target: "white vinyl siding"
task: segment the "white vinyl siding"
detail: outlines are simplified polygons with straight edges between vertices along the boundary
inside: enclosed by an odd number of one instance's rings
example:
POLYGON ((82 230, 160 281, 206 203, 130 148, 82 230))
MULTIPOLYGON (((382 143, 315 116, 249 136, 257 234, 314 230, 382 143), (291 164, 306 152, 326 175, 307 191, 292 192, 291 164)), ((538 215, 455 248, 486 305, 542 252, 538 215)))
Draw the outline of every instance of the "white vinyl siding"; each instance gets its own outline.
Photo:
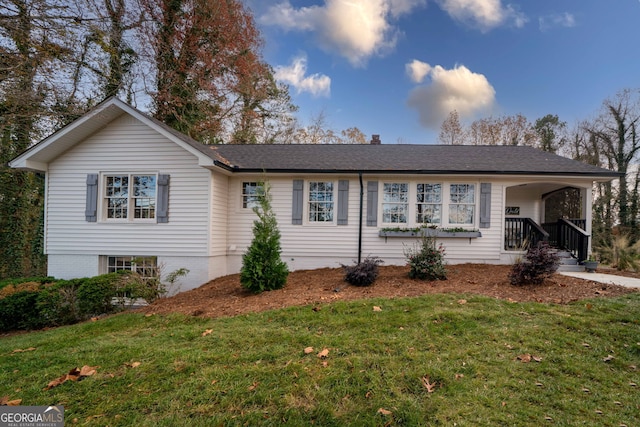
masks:
POLYGON ((227 241, 228 237, 229 221, 236 213, 229 210, 229 206, 234 205, 238 207, 239 203, 237 199, 240 193, 240 187, 234 195, 229 195, 229 178, 222 174, 213 172, 212 177, 211 214, 210 245, 210 251, 212 256, 226 256, 228 247, 227 241), (236 203, 232 203, 235 199, 236 203))
POLYGON ((208 236, 209 188, 211 172, 198 166, 198 161, 196 157, 130 116, 124 115, 63 154, 50 164, 47 179, 46 253, 51 254, 133 254, 203 256, 208 255, 208 236), (158 224, 154 221, 146 222, 89 222, 85 221, 86 201, 86 182, 88 174, 136 174, 145 171, 156 171, 171 176, 169 192, 169 223, 158 224))

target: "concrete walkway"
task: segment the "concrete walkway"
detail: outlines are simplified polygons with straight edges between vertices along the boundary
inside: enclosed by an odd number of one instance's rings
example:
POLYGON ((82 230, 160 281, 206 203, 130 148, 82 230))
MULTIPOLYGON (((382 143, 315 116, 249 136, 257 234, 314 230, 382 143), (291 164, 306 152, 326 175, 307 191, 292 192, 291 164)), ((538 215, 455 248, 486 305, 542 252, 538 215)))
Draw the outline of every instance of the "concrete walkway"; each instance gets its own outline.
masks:
POLYGON ((640 279, 620 276, 608 274, 583 272, 557 272, 560 274, 577 278, 594 281, 602 283, 611 284, 640 289, 640 279))

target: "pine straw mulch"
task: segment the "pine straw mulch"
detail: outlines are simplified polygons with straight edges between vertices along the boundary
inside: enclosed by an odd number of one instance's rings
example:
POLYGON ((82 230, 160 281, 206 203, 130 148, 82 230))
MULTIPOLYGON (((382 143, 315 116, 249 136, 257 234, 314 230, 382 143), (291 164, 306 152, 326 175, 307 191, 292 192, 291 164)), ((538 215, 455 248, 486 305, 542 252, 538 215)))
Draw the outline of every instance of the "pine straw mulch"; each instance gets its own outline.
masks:
MULTIPOLYGON (((241 287, 238 274, 226 276, 211 281, 196 289, 180 293, 175 296, 158 300, 140 311, 149 314, 181 313, 188 315, 214 318, 231 316, 293 306, 310 305, 315 306, 339 300, 344 301, 379 297, 384 298, 411 297, 428 294, 443 293, 476 294, 517 302, 537 302, 563 304, 587 298, 612 297, 639 291, 633 289, 555 274, 541 285, 513 286, 508 281, 509 265, 461 264, 447 266, 448 280, 431 282, 409 279, 407 266, 381 266, 379 276, 371 287, 354 287, 343 281, 343 268, 327 268, 291 272, 283 289, 256 294, 250 293, 241 287)), ((616 271, 598 269, 598 272, 611 273, 616 271)))

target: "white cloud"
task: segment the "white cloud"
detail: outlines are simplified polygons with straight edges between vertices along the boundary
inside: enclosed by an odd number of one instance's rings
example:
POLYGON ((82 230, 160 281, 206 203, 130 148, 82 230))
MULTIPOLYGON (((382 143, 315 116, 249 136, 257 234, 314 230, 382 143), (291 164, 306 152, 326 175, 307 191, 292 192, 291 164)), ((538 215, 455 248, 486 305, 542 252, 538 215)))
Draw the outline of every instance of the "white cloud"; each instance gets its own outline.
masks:
POLYGON ((315 33, 322 48, 327 51, 336 53, 344 57, 354 66, 363 66, 370 56, 381 54, 395 46, 398 34, 398 30, 390 23, 391 19, 410 12, 413 8, 425 4, 425 0, 325 0, 324 6, 312 6, 295 9, 288 0, 270 7, 266 14, 260 18, 260 22, 267 25, 275 25, 287 30, 310 31, 315 33))
POLYGON ((576 26, 575 17, 571 14, 567 12, 559 14, 555 14, 539 17, 539 27, 540 31, 544 32, 552 28, 559 27, 571 28, 576 26))
POLYGON ((297 93, 307 92, 315 96, 324 96, 328 97, 330 93, 331 80, 328 76, 316 73, 312 75, 306 76, 307 68, 307 58, 303 54, 294 58, 289 66, 276 66, 274 75, 277 80, 290 85, 295 88, 297 93))
POLYGON ((421 125, 431 129, 438 129, 443 121, 451 111, 456 110, 461 120, 473 118, 479 114, 488 112, 495 106, 495 90, 484 75, 473 72, 461 65, 448 70, 437 64, 435 67, 430 67, 429 76, 432 82, 415 88, 410 93, 406 104, 418 112, 421 125))
POLYGON ((421 83, 428 74, 433 68, 427 63, 414 59, 413 61, 405 65, 405 69, 407 73, 413 82, 417 83, 421 83))
POLYGON ((441 8, 450 15, 454 19, 477 28, 485 32, 502 25, 509 24, 514 26, 520 28, 527 22, 527 18, 523 13, 519 12, 511 5, 503 6, 502 0, 437 0, 441 8))

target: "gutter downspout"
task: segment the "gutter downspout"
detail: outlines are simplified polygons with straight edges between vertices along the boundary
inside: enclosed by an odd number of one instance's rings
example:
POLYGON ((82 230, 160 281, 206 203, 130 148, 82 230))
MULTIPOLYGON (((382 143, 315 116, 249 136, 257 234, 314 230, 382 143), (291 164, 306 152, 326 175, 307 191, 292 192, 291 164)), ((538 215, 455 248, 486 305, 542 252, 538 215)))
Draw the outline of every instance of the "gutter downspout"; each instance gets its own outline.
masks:
POLYGON ((363 217, 363 194, 364 196, 363 185, 362 172, 359 172, 360 195, 359 204, 360 202, 359 211, 359 223, 358 246, 358 264, 361 264, 362 245, 363 217))

